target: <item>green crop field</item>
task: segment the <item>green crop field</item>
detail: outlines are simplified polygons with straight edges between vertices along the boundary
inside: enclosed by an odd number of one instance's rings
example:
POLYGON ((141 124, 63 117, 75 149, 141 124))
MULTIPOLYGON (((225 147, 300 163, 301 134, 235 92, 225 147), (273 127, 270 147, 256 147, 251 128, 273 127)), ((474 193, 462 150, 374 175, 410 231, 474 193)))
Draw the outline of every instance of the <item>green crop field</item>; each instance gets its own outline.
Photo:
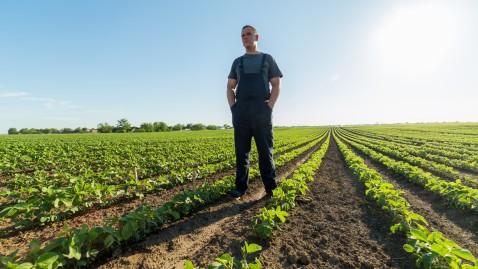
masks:
POLYGON ((280 186, 270 198, 264 199, 257 154, 253 145, 250 168, 251 187, 241 200, 229 200, 227 193, 234 188, 235 159, 233 130, 164 132, 158 133, 39 135, 0 135, 0 268, 195 268, 199 267, 225 268, 478 268, 478 123, 449 123, 445 124, 411 124, 328 127, 274 128, 274 156, 280 186))

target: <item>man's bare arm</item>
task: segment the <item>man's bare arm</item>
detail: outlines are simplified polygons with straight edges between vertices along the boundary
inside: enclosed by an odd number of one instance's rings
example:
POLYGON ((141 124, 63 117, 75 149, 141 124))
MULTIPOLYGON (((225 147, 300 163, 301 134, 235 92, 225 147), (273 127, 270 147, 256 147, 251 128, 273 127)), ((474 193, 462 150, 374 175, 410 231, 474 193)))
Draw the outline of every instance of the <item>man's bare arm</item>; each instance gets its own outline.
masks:
POLYGON ((227 84, 227 99, 230 107, 232 107, 235 103, 235 91, 237 84, 237 80, 235 79, 230 79, 229 77, 227 84))
POLYGON ((270 96, 268 104, 271 109, 273 109, 276 102, 279 96, 280 90, 281 92, 281 81, 280 77, 275 77, 269 80, 272 87, 270 96))

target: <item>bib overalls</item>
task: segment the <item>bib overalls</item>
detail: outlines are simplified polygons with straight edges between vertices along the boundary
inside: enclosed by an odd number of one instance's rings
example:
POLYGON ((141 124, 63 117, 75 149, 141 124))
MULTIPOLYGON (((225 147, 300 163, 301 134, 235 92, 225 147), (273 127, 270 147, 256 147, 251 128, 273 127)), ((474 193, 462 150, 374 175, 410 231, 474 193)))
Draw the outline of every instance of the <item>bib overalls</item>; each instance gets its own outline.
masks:
POLYGON ((243 58, 242 56, 239 63, 240 75, 240 80, 236 92, 236 103, 231 107, 234 130, 236 161, 236 177, 235 181, 237 190, 244 194, 248 187, 249 178, 250 156, 252 136, 254 137, 259 157, 259 167, 262 179, 266 192, 270 193, 277 187, 276 178, 276 174, 272 152, 273 146, 272 115, 272 111, 268 105, 268 101, 270 96, 269 82, 264 80, 263 69, 266 56, 263 53, 261 67, 259 73, 244 73, 243 58))

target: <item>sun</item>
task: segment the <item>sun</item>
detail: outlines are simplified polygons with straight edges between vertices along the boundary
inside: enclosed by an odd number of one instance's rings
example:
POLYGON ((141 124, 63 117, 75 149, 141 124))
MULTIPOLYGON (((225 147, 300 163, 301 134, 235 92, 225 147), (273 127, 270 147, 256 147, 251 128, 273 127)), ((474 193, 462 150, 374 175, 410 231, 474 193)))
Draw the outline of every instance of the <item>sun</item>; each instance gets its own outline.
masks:
POLYGON ((457 26, 457 19, 452 10, 449 8, 431 3, 398 8, 385 22, 378 30, 375 35, 375 41, 374 52, 383 64, 390 68, 405 71, 426 71, 434 68, 453 48, 457 26))

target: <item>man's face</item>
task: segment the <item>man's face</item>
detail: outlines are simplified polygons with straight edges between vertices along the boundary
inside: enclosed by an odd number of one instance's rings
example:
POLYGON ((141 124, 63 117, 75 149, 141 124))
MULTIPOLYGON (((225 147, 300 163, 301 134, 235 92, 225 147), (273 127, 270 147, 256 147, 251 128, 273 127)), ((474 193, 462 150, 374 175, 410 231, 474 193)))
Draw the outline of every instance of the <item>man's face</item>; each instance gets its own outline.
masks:
POLYGON ((247 48, 248 47, 253 46, 258 39, 258 35, 254 34, 254 33, 252 29, 253 28, 247 27, 246 28, 242 30, 242 38, 243 46, 247 48))

